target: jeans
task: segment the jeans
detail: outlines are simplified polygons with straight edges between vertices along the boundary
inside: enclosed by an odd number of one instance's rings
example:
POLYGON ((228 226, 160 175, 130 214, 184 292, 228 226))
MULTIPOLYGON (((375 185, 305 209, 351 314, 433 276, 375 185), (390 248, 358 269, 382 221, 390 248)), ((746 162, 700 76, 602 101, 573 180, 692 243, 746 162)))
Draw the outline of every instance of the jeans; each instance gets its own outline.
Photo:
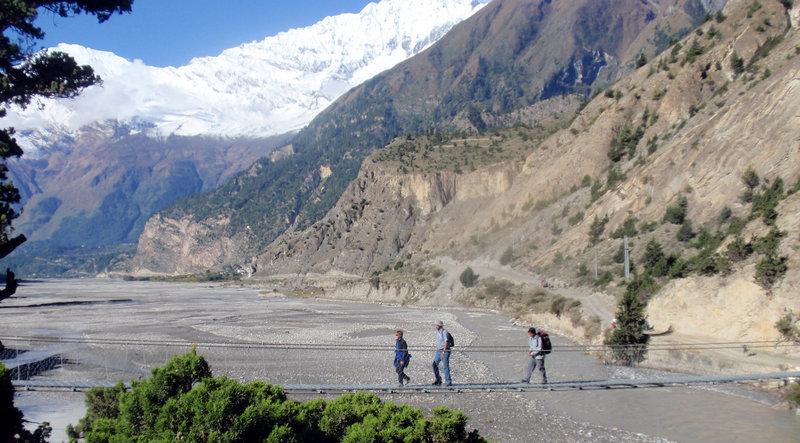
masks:
POLYGON ((536 367, 539 366, 539 370, 541 374, 542 379, 542 383, 547 383, 547 379, 546 372, 544 364, 544 357, 540 358, 530 357, 530 360, 527 371, 527 375, 525 379, 526 383, 530 381, 532 374, 536 367))
POLYGON ((445 382, 449 384, 452 382, 451 379, 449 367, 449 360, 451 352, 450 350, 445 351, 441 349, 436 351, 435 358, 433 362, 433 369, 435 377, 435 381, 440 384, 442 380, 439 373, 439 368, 438 368, 440 361, 443 363, 443 370, 444 374, 445 382))

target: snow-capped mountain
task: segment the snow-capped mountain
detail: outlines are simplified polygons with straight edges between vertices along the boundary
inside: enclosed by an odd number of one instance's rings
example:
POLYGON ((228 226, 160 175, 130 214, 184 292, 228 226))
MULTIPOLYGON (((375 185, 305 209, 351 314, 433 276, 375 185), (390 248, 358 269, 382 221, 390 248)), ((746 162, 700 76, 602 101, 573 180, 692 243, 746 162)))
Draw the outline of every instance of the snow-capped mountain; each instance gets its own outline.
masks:
POLYGON ((115 55, 75 45, 60 45, 55 49, 69 53, 81 64, 90 64, 103 79, 103 85, 89 88, 74 100, 42 100, 43 107, 34 105, 22 110, 12 110, 0 124, 15 127, 27 156, 34 157, 51 135, 65 136, 92 122, 112 119, 123 122, 133 121, 152 127, 151 131, 158 135, 266 136, 297 130, 347 90, 425 49, 441 37, 453 26, 483 7, 490 0, 384 0, 378 3, 369 3, 359 14, 344 14, 327 18, 309 27, 289 30, 267 38, 223 51, 219 56, 192 59, 186 66, 160 68, 148 66, 138 60, 130 61, 115 55))

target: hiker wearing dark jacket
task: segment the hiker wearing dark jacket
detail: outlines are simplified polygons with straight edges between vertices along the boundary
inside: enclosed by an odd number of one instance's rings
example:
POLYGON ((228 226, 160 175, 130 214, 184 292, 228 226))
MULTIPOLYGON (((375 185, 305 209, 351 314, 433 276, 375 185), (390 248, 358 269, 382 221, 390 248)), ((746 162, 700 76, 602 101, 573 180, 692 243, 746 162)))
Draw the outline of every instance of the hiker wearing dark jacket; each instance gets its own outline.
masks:
POLYGON ((533 372, 538 365, 542 377, 541 381, 542 385, 547 383, 547 377, 544 363, 545 355, 542 351, 542 337, 537 333, 535 328, 531 327, 528 331, 529 335, 529 349, 528 354, 530 358, 527 370, 526 378, 523 379, 522 382, 529 383, 533 372))
POLYGON ((407 344, 403 337, 403 330, 396 330, 396 340, 394 364, 398 377, 398 385, 403 387, 404 381, 409 383, 410 379, 404 372, 408 364, 410 357, 410 355, 407 350, 407 344))

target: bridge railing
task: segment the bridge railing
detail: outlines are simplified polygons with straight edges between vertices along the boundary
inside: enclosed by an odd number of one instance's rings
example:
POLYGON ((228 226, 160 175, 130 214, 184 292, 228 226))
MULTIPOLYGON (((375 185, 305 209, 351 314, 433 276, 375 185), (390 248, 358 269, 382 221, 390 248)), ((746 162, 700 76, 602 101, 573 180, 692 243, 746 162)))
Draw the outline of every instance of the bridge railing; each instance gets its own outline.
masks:
MULTIPOLYGON (((25 386, 28 381, 115 383, 148 378, 153 367, 162 366, 174 356, 184 354, 193 348, 209 362, 215 374, 247 382, 257 379, 275 383, 346 383, 348 372, 357 371, 387 373, 386 360, 391 358, 393 346, 319 343, 197 342, 139 339, 27 336, 0 336, 0 342, 5 348, 0 353, 0 360, 10 371, 11 377, 17 386, 25 386)), ((764 341, 743 343, 737 342, 650 345, 645 348, 638 346, 557 346, 552 354, 575 352, 596 356, 607 364, 638 363, 648 354, 663 352, 699 352, 729 350, 740 350, 746 353, 765 349, 786 348, 797 349, 797 343, 764 341)), ((525 355, 527 349, 522 346, 459 346, 454 349, 453 359, 465 358, 473 354, 497 354, 498 358, 525 355)), ((412 368, 428 367, 429 363, 423 355, 431 351, 431 347, 410 347, 409 351, 426 362, 412 360, 412 368)), ((476 382, 465 378, 459 378, 468 382, 476 382)))

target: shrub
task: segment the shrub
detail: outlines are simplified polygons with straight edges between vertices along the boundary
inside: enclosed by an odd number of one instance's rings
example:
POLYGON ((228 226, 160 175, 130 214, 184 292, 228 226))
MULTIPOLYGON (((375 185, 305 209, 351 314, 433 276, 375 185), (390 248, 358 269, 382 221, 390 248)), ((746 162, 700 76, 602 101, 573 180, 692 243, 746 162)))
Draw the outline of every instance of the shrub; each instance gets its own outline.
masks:
POLYGON ((718 254, 707 251, 703 251, 692 259, 692 268, 701 275, 708 276, 719 274, 726 275, 731 272, 731 265, 730 260, 718 254))
POLYGON ((688 199, 684 196, 680 196, 676 205, 670 206, 667 207, 663 220, 664 224, 668 222, 674 224, 683 224, 685 219, 688 207, 688 199))
POLYGON ((633 237, 639 234, 635 226, 638 219, 635 217, 628 217, 611 235, 612 238, 623 238, 624 236, 633 237))
POLYGON ((676 239, 682 242, 687 242, 694 238, 695 234, 692 229, 692 225, 691 220, 685 220, 676 234, 676 239))
POLYGON ((727 206, 725 206, 721 211, 717 219, 719 224, 721 225, 727 222, 732 216, 732 210, 727 206))
POLYGON ((733 216, 730 220, 729 226, 726 235, 736 235, 740 234, 747 224, 747 222, 739 217, 733 216))
POLYGON ((559 295, 552 299, 550 307, 550 312, 560 318, 562 313, 564 312, 567 304, 568 299, 559 295))
POLYGON ((668 276, 673 279, 676 278, 683 278, 689 275, 690 267, 690 263, 686 260, 679 257, 675 257, 673 263, 669 266, 668 276))
POLYGON ((745 242, 742 237, 737 235, 727 246, 726 253, 727 258, 733 262, 738 262, 744 260, 753 253, 753 247, 751 243, 745 242))
POLYGON ((782 198, 784 198, 784 181, 778 176, 772 184, 762 192, 752 194, 752 202, 751 213, 754 217, 761 215, 767 225, 774 225, 774 222, 777 217, 777 213, 775 209, 782 198))
MULTIPOLYGON (((257 381, 243 385, 226 377, 214 378, 206 370, 208 366, 204 359, 192 353, 172 359, 164 369, 154 368, 152 379, 136 382, 130 392, 116 388, 104 388, 92 391, 93 402, 87 401, 88 411, 84 420, 86 441, 252 441, 281 442, 306 441, 416 441, 420 442, 449 441, 459 442, 484 441, 476 431, 466 432, 467 417, 460 411, 441 407, 434 409, 432 419, 427 419, 419 409, 382 401, 375 395, 363 393, 347 394, 329 402, 319 399, 303 403, 287 399, 282 388, 257 381), (203 378, 185 391, 184 380, 203 378), (136 403, 130 399, 153 400, 136 403), (166 387, 168 391, 158 391, 158 387, 166 387), (145 415, 147 420, 138 420, 145 415)), ((75 439, 76 428, 71 428, 71 437, 75 439)))
POLYGON ((460 275, 460 281, 464 287, 469 288, 473 287, 477 281, 479 276, 468 266, 460 275))
POLYGON ((613 281, 614 278, 612 273, 610 271, 606 271, 595 281, 594 285, 598 287, 600 287, 604 286, 613 281))
POLYGON ((795 315, 793 312, 789 311, 776 322, 775 327, 784 339, 790 341, 800 344, 800 315, 795 315))
POLYGON ((752 247, 754 251, 764 255, 772 255, 777 254, 778 248, 782 239, 787 234, 774 227, 765 236, 757 238, 753 243, 752 247))
POLYGON ((593 245, 599 242, 601 236, 605 229, 605 224, 609 221, 609 217, 606 215, 602 220, 596 215, 593 222, 590 226, 589 235, 590 239, 590 243, 593 245))
POLYGON ((755 278, 757 283, 765 289, 770 290, 786 273, 788 268, 787 263, 787 257, 783 256, 779 257, 775 254, 767 254, 756 266, 755 278))
POLYGON ((742 74, 745 70, 744 59, 739 56, 737 52, 734 51, 732 55, 731 54, 730 66, 733 71, 736 75, 742 74))
POLYGON ((508 247, 501 256, 499 260, 500 264, 502 265, 506 265, 514 260, 514 256, 513 251, 511 247, 508 247))
MULTIPOLYGON (((645 271, 653 274, 653 269, 661 262, 666 263, 666 257, 659 242, 653 237, 649 241, 642 257, 641 262, 645 271)), ((666 269, 665 269, 662 275, 666 275, 666 269)))

